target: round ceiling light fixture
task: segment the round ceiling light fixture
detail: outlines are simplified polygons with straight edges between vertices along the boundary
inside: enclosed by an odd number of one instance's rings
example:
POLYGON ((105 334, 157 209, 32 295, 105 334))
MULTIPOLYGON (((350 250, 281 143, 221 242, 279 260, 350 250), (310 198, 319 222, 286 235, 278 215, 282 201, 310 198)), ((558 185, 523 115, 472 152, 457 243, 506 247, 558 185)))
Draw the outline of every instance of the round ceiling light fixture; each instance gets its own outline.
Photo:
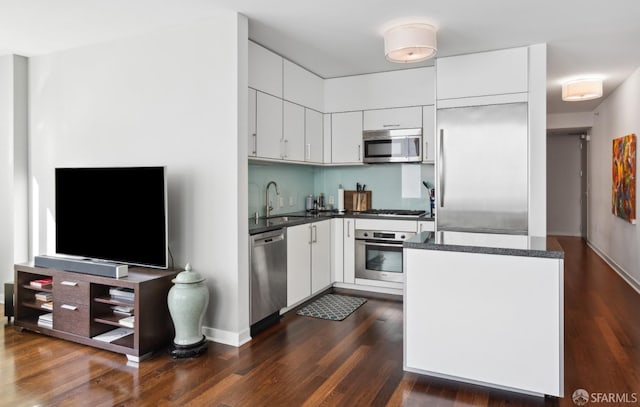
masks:
POLYGON ((562 101, 583 101, 595 99, 602 97, 603 93, 602 79, 596 78, 586 78, 569 81, 562 84, 562 101))
POLYGON ((393 27, 384 32, 384 37, 385 55, 388 61, 399 63, 410 63, 423 61, 436 55, 437 50, 436 37, 436 30, 431 24, 415 23, 410 23, 393 27))

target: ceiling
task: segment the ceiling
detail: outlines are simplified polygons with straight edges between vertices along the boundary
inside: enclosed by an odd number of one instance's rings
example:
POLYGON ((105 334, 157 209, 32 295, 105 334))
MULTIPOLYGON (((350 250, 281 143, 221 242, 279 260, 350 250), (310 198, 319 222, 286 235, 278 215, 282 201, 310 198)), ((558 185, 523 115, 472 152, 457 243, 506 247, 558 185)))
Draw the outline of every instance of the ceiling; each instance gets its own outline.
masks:
POLYGON ((214 15, 227 10, 242 12, 249 18, 249 37, 255 41, 325 78, 392 70, 433 64, 433 60, 409 66, 390 63, 384 59, 382 34, 386 26, 413 18, 430 23, 438 28, 438 57, 528 45, 546 42, 548 46, 547 107, 549 113, 563 113, 593 110, 602 100, 569 103, 561 101, 560 83, 565 80, 586 75, 603 76, 605 97, 640 66, 640 22, 640 1, 630 0, 481 0, 330 0, 318 1, 282 0, 0 0, 0 55, 10 53, 33 56, 144 33, 165 26, 180 24, 214 15))

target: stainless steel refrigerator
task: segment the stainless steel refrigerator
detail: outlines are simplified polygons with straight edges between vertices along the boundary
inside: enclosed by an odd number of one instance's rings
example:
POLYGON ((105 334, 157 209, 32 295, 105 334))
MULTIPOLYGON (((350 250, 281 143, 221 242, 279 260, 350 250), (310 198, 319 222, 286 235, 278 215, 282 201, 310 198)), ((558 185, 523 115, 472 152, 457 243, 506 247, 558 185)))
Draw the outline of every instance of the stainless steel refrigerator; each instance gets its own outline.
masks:
POLYGON ((526 102, 505 104, 441 109, 437 110, 437 152, 436 218, 438 230, 493 233, 528 234, 528 111, 526 102))

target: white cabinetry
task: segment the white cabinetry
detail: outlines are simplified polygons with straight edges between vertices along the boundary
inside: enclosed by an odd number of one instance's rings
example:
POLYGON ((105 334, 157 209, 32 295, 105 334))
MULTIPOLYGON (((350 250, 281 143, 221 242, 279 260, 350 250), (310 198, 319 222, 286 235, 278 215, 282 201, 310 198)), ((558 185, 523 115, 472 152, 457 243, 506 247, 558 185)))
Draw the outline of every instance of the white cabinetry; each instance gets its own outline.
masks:
POLYGON ((289 307, 328 287, 331 283, 331 219, 287 228, 287 306, 289 307))
POLYGON ((436 147, 435 108, 433 105, 422 107, 422 117, 423 139, 423 163, 435 163, 436 147))
POLYGON ((305 134, 304 157, 304 161, 315 163, 324 163, 324 139, 323 118, 323 114, 313 110, 305 108, 305 134))
POLYGON ((250 41, 248 47, 248 79, 249 87, 256 89, 274 96, 282 98, 283 94, 283 59, 276 54, 250 41))
POLYGON ((283 124, 282 120, 283 110, 283 100, 261 92, 257 92, 256 113, 256 157, 278 159, 282 158, 283 152, 282 144, 283 130, 283 124))
POLYGON ((355 219, 344 219, 344 227, 343 238, 344 236, 343 255, 344 267, 343 269, 344 283, 355 284, 355 219))
POLYGON ((323 164, 332 164, 332 138, 331 134, 332 128, 332 114, 323 114, 323 153, 323 164))
POLYGON ((247 150, 249 156, 254 157, 257 155, 257 129, 256 125, 257 105, 257 93, 255 89, 248 88, 248 93, 248 139, 247 150))
POLYGON ((283 159, 294 161, 304 161, 305 155, 305 108, 290 102, 284 100, 283 131, 283 159))
POLYGON ((422 109, 419 107, 394 108, 390 109, 384 109, 368 110, 364 112, 363 129, 368 130, 404 129, 409 128, 420 128, 423 126, 422 113, 422 109))
POLYGON ((323 111, 324 107, 324 98, 323 79, 301 67, 287 60, 284 60, 284 94, 283 99, 308 107, 317 111, 323 111))
POLYGON ((347 163, 354 164, 362 162, 362 131, 363 127, 362 118, 362 111, 355 112, 337 113, 332 114, 332 163, 347 163))
POLYGON ((336 282, 340 283, 344 282, 344 223, 345 225, 344 219, 334 218, 336 219, 332 219, 331 232, 332 232, 331 253, 332 282, 336 282))
POLYGON ((449 57, 438 58, 436 62, 437 70, 437 96, 438 100, 520 93, 528 91, 528 51, 526 47, 449 57))

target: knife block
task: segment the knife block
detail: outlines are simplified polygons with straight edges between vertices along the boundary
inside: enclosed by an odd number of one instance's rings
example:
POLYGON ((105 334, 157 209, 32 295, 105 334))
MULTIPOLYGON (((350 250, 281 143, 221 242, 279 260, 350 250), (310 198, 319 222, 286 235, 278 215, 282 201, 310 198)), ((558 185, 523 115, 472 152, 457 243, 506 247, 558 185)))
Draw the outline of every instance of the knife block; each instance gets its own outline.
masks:
POLYGON ((359 212, 371 209, 372 197, 372 191, 359 192, 351 190, 344 190, 344 202, 346 211, 359 212))

